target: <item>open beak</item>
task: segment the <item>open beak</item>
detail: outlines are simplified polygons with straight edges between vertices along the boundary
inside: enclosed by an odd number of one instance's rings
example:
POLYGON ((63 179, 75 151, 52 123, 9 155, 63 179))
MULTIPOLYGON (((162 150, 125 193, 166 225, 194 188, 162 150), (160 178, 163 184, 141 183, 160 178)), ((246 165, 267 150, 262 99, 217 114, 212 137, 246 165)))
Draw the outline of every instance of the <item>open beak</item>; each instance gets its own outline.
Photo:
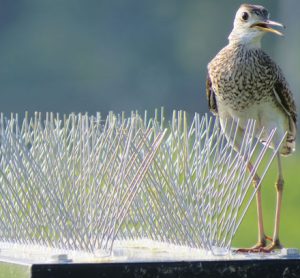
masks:
POLYGON ((255 28, 265 32, 271 32, 281 36, 284 34, 277 30, 272 28, 271 26, 278 26, 284 28, 286 27, 282 24, 274 21, 269 20, 265 20, 267 21, 258 22, 251 25, 251 28, 255 28))

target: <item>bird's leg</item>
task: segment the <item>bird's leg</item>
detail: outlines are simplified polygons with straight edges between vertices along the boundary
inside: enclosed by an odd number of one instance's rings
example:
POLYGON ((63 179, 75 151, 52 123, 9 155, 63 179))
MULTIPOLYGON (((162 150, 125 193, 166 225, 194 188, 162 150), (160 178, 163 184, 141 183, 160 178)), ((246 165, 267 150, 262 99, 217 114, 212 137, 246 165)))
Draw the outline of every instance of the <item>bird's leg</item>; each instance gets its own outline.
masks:
POLYGON ((262 209, 261 193, 261 189, 259 187, 256 192, 257 213, 258 219, 258 240, 257 244, 252 247, 252 249, 258 249, 266 246, 266 236, 264 232, 263 218, 262 209))
MULTIPOLYGON (((257 191, 256 192, 256 202, 257 206, 258 226, 258 241, 256 245, 252 247, 252 249, 256 249, 267 246, 266 245, 266 237, 264 231, 263 219, 262 206, 261 191, 260 187, 258 188, 260 181, 259 175, 255 174, 253 181, 254 186, 257 191)), ((249 162, 248 167, 249 171, 251 172, 253 169, 252 165, 249 162)))
MULTIPOLYGON (((237 252, 260 252, 261 249, 266 247, 267 240, 272 240, 271 238, 266 236, 264 231, 263 218, 262 208, 261 191, 260 187, 258 187, 260 184, 260 177, 255 173, 254 177, 253 178, 253 184, 256 190, 256 202, 257 206, 258 224, 258 242, 253 247, 249 248, 242 248, 237 250, 237 252)), ((248 165, 248 169, 251 174, 253 171, 253 167, 251 163, 249 161, 248 165)))
POLYGON ((262 251, 269 252, 275 249, 281 249, 282 245, 280 244, 279 235, 280 217, 281 209, 282 197, 284 181, 282 173, 282 169, 280 153, 278 151, 277 155, 278 167, 278 177, 277 181, 275 185, 277 193, 276 205, 276 209, 275 220, 274 229, 273 240, 271 244, 265 248, 263 249, 265 250, 262 251))

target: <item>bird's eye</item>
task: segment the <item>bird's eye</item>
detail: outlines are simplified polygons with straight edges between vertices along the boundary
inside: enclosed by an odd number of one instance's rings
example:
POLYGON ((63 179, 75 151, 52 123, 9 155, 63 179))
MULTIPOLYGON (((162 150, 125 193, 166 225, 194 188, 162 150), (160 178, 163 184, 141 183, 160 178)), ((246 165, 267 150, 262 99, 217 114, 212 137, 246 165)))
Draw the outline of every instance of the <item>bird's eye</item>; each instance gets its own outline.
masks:
POLYGON ((262 12, 263 16, 266 17, 268 16, 268 11, 265 9, 263 9, 262 12))
POLYGON ((245 22, 249 17, 249 14, 247 12, 243 12, 242 14, 242 18, 245 22))

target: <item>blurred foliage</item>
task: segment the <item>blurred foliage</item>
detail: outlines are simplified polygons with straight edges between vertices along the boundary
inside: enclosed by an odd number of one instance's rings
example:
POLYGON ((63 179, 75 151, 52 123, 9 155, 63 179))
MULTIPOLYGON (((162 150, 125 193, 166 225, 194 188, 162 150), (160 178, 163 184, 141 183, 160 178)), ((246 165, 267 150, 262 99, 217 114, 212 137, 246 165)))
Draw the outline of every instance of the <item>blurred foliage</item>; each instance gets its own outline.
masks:
MULTIPOLYGON (((49 111, 65 113, 74 112, 91 112, 100 111, 105 113, 109 111, 150 110, 164 105, 168 113, 173 109, 183 109, 192 113, 207 111, 205 88, 206 66, 208 62, 227 42, 227 37, 231 30, 233 18, 242 1, 180 0, 149 1, 131 0, 124 1, 112 0, 42 0, 0 0, 0 86, 1 98, 0 111, 7 113, 29 111, 49 111)), ((273 57, 279 60, 278 47, 283 46, 282 53, 287 53, 292 49, 296 51, 288 37, 284 39, 268 34, 264 40, 264 46, 273 57)), ((282 18, 279 1, 259 1, 271 11, 273 18, 284 22, 290 17, 282 18)), ((289 75, 288 80, 297 79, 297 75, 289 75)))

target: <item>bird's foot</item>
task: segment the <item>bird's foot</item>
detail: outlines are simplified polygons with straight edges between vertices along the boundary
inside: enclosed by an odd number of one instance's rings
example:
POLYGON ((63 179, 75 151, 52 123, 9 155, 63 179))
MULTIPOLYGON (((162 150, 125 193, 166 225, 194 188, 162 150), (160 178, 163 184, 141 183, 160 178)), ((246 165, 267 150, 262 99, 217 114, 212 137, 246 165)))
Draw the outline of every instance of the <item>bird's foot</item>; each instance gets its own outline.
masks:
POLYGON ((279 240, 274 242, 272 238, 267 236, 263 236, 265 237, 252 247, 248 248, 240 248, 236 250, 236 253, 258 253, 262 252, 264 253, 268 253, 275 249, 279 249, 282 248, 280 244, 279 240), (267 246, 267 240, 272 241, 272 243, 271 244, 267 246))
POLYGON ((262 248, 261 248, 259 252, 265 253, 269 253, 275 250, 279 250, 283 248, 283 247, 280 242, 278 238, 277 240, 270 242, 272 243, 267 246, 262 248))
POLYGON ((253 246, 249 248, 240 248, 236 250, 236 253, 257 253, 264 248, 266 248, 266 244, 262 242, 259 242, 253 246))

